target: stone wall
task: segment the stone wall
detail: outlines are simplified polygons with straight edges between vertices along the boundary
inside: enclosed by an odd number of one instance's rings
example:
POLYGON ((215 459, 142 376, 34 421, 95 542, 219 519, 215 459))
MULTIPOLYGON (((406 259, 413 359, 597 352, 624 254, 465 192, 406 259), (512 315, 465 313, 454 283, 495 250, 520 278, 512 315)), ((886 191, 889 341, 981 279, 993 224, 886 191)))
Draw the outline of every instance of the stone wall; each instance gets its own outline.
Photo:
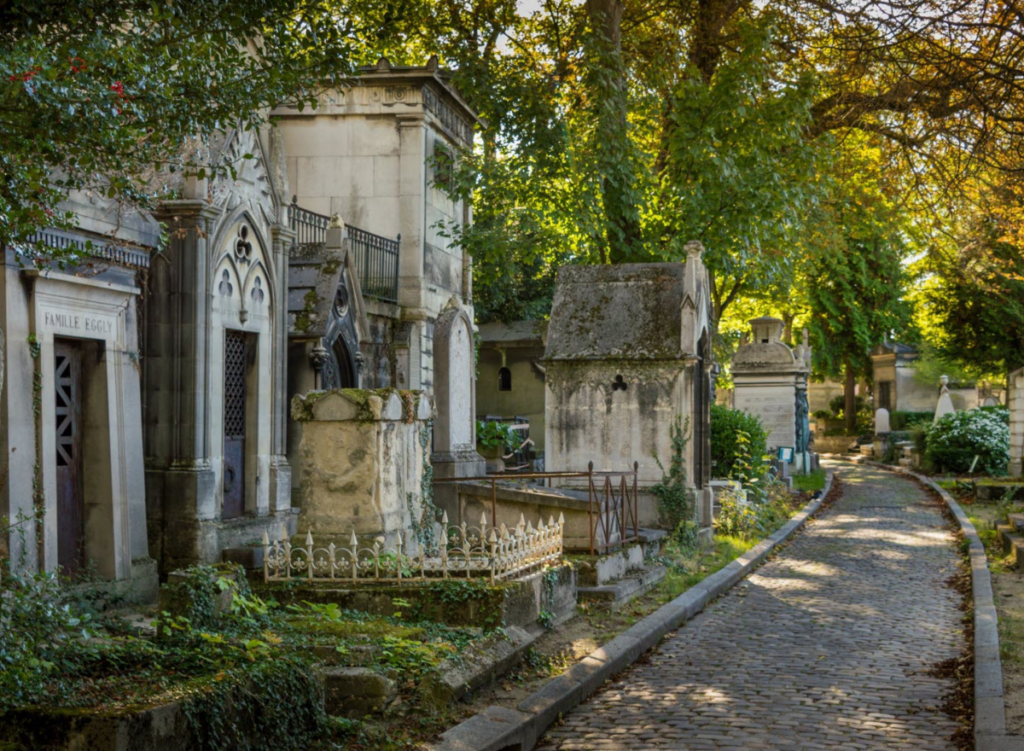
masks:
POLYGON ((1009 374, 1008 379, 1009 390, 1008 403, 1010 414, 1010 475, 1019 477, 1024 471, 1022 464, 1022 458, 1024 458, 1024 367, 1009 374))
MULTIPOLYGON (((430 398, 413 391, 342 389, 297 396, 292 401, 292 415, 302 430, 297 455, 303 481, 296 496, 300 507, 298 535, 313 531, 318 542, 348 545, 352 533, 370 540, 382 535, 388 545, 394 545, 399 532, 414 533, 423 520, 423 481, 427 460, 429 420, 434 416, 430 398)), ((415 543, 417 534, 406 534, 406 544, 415 543)))
MULTIPOLYGON (((546 388, 547 415, 545 452, 547 468, 554 471, 586 471, 589 462, 595 462, 595 470, 629 470, 635 460, 639 465, 639 480, 645 486, 662 481, 663 472, 657 461, 667 462, 672 453, 671 428, 675 424, 692 426, 690 393, 694 390, 684 361, 612 362, 566 362, 552 361, 547 363, 546 388)), ((692 453, 692 441, 686 449, 692 453)), ((692 458, 686 464, 693 467, 692 458)))

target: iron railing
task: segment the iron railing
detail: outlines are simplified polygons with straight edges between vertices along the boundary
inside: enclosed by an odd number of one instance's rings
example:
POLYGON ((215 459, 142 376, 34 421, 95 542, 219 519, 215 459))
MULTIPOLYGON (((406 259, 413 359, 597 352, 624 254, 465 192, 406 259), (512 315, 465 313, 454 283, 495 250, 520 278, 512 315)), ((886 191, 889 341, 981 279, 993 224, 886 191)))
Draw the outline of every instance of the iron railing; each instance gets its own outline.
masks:
POLYGON ((349 225, 348 236, 360 279, 360 286, 364 296, 392 303, 398 303, 398 283, 400 234, 395 241, 349 225))
POLYGON ((302 208, 297 205, 297 197, 293 196, 293 201, 288 207, 288 217, 290 227, 296 236, 295 241, 296 245, 319 245, 325 243, 327 229, 330 221, 329 217, 302 208))
POLYGON ((640 541, 638 498, 638 462, 634 462, 631 470, 621 471, 595 471, 591 461, 586 472, 561 472, 492 474, 476 477, 434 478, 433 483, 489 482, 491 486, 491 526, 495 526, 497 515, 497 483, 501 481, 544 480, 549 486, 552 479, 564 480, 587 479, 589 527, 589 550, 591 555, 603 553, 626 544, 640 541))
POLYGON ((305 545, 292 545, 283 526, 280 539, 271 543, 266 531, 263 536, 265 582, 295 580, 312 582, 403 581, 461 577, 489 577, 491 583, 511 579, 560 562, 562 558, 564 519, 543 521, 535 528, 521 517, 519 523, 511 529, 504 526, 488 528, 485 514, 481 518, 479 527, 471 527, 464 523, 450 528, 446 513, 441 520, 441 535, 435 550, 420 549, 418 554, 409 555, 403 535, 399 534, 393 547, 385 547, 379 539, 371 545, 362 544, 353 530, 348 546, 339 546, 332 542, 325 547, 317 547, 311 531, 306 534, 305 545))
MULTIPOLYGON (((348 225, 347 233, 363 296, 395 304, 398 302, 398 284, 400 235, 394 240, 348 225)), ((304 209, 297 205, 295 196, 288 208, 289 225, 296 235, 295 246, 324 245, 330 217, 304 209)))

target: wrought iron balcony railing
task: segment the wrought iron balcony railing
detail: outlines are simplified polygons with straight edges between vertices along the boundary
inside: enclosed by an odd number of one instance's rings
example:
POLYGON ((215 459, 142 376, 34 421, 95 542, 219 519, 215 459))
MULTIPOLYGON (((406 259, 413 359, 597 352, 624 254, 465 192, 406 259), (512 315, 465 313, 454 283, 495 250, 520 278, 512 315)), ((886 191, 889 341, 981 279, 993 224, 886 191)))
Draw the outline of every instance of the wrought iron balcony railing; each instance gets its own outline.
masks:
MULTIPOLYGON (((348 225, 347 233, 363 297, 391 303, 398 303, 398 284, 400 235, 394 240, 348 225)), ((330 217, 299 207, 294 197, 288 208, 289 223, 296 236, 296 246, 325 244, 330 217)))

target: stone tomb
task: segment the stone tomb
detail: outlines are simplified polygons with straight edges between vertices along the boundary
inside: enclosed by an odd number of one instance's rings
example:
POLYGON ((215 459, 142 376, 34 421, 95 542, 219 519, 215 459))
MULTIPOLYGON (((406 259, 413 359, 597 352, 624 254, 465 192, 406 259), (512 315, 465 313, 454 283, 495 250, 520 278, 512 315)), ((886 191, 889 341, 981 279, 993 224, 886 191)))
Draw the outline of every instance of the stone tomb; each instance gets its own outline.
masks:
POLYGON ((736 408, 757 416, 768 431, 768 450, 774 453, 778 448, 793 448, 794 462, 799 470, 809 465, 808 449, 809 433, 807 381, 810 370, 810 349, 806 341, 806 332, 802 343, 795 351, 781 341, 784 323, 780 320, 769 316, 751 320, 752 340, 745 335, 733 359, 731 367, 734 380, 734 404, 736 408))
MULTIPOLYGON (((627 471, 638 461, 641 491, 663 480, 659 459, 667 466, 672 452, 671 428, 678 424, 686 429, 685 467, 688 481, 697 493, 700 519, 704 527, 711 524, 709 415, 712 396, 711 305, 708 274, 702 260, 700 243, 689 243, 686 263, 636 264, 564 267, 559 273, 550 320, 545 357, 546 471, 585 471, 590 461, 596 470, 627 471)), ((649 493, 641 492, 640 524, 657 524, 657 506, 649 493)))
MULTIPOLYGON (((37 510, 43 513, 38 531, 33 520, 23 523, 24 537, 13 531, 10 539, 0 539, 0 550, 7 548, 13 561, 34 570, 60 570, 71 577, 88 572, 107 580, 133 600, 155 599, 156 567, 149 555, 146 532, 138 342, 138 269, 148 267, 149 255, 142 250, 121 255, 133 263, 86 271, 72 266, 66 271, 23 269, 9 249, 0 285, 3 302, 0 321, 8 339, 2 355, 7 387, 3 392, 2 453, 6 458, 0 516, 31 519, 37 510), (36 539, 41 543, 21 549, 21 541, 36 539)), ((87 236, 63 235, 68 243, 84 246, 87 236)))
POLYGON ((186 180, 179 188, 180 199, 164 202, 157 215, 169 225, 169 243, 150 275, 145 311, 147 325, 144 367, 146 491, 150 545, 164 573, 190 564, 219 562, 223 549, 241 547, 284 524, 293 526, 290 469, 285 453, 287 421, 286 382, 287 308, 283 300, 286 290, 288 251, 292 244, 285 197, 270 168, 272 146, 252 130, 227 132, 213 150, 213 158, 236 166, 235 175, 212 180, 186 180))
POLYGON ((347 546, 353 532, 368 545, 381 536, 387 549, 395 549, 398 535, 405 533, 403 549, 412 555, 419 550, 417 530, 438 520, 424 517, 423 484, 428 465, 429 425, 434 411, 429 397, 415 391, 340 389, 314 392, 293 398, 292 415, 301 430, 296 458, 303 480, 297 494, 301 509, 298 522, 298 537, 300 542, 308 532, 313 532, 319 545, 347 546))

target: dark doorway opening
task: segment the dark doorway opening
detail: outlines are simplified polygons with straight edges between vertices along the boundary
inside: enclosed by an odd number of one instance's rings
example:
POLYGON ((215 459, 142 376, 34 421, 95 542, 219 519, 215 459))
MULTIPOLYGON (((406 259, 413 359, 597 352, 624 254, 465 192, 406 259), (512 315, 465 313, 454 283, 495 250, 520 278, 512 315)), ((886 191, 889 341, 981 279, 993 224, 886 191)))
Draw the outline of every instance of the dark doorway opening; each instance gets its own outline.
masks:
POLYGON ((55 408, 58 548, 58 564, 65 575, 75 578, 85 566, 85 515, 82 412, 83 393, 82 368, 83 350, 80 343, 73 340, 56 339, 54 364, 55 408))
POLYGON ((255 350, 251 336, 241 331, 225 330, 224 370, 224 453, 222 518, 227 519, 243 516, 245 512, 246 480, 247 429, 249 422, 250 376, 255 350))

